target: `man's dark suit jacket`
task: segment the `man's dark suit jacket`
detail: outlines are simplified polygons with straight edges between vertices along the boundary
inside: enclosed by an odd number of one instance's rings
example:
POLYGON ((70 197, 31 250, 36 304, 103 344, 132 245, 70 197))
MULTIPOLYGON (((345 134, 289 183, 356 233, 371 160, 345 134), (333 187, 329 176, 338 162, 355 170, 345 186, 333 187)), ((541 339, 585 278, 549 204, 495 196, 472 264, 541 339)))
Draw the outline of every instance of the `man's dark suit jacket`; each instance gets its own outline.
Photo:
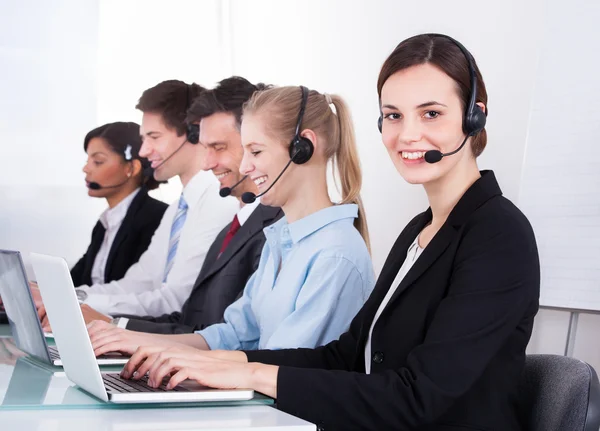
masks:
POLYGON ((445 223, 424 250, 401 282, 374 326, 371 348, 371 375, 365 375, 365 345, 374 316, 406 258, 408 248, 433 217, 430 210, 415 217, 399 236, 386 261, 371 296, 340 339, 320 348, 291 350, 246 352, 250 361, 282 365, 278 370, 277 393, 278 408, 317 424, 324 430, 330 430, 508 431, 521 429, 517 413, 518 386, 525 359, 525 353, 538 307, 540 280, 539 260, 534 234, 526 217, 502 195, 493 173, 484 171, 481 178, 469 188, 451 212, 445 223))
MULTIPOLYGON (((110 249, 105 268, 104 283, 123 278, 128 269, 134 264, 147 249, 155 232, 159 225, 168 205, 149 196, 146 188, 142 187, 131 203, 110 249)), ((75 265, 71 270, 71 276, 75 286, 85 285, 92 286, 91 274, 94 262, 103 242, 105 234, 105 229, 99 220, 93 229, 91 242, 85 254, 75 265)))
POLYGON ((249 278, 257 269, 265 240, 263 229, 283 216, 282 209, 259 205, 233 237, 222 255, 218 257, 221 246, 231 224, 225 227, 218 235, 208 251, 206 258, 189 298, 184 305, 182 311, 155 317, 147 317, 125 316, 131 319, 125 328, 136 331, 167 334, 190 333, 216 323, 222 322, 225 309, 240 296, 249 278))

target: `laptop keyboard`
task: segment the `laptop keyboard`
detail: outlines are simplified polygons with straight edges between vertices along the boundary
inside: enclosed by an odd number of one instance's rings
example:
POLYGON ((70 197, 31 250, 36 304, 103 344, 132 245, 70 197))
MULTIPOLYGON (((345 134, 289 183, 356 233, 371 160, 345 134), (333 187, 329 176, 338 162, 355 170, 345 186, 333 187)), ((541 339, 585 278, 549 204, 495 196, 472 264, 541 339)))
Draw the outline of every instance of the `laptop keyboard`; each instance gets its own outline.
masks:
POLYGON ((119 374, 107 373, 102 375, 105 386, 108 392, 126 393, 137 392, 165 392, 169 391, 178 392, 188 392, 189 390, 179 386, 169 390, 165 387, 169 379, 168 377, 164 379, 162 384, 158 388, 150 387, 148 384, 148 377, 144 376, 138 380, 129 380, 121 378, 119 374))
POLYGON ((56 347, 54 346, 48 346, 48 351, 50 358, 52 361, 59 360, 60 358, 60 356, 56 347))

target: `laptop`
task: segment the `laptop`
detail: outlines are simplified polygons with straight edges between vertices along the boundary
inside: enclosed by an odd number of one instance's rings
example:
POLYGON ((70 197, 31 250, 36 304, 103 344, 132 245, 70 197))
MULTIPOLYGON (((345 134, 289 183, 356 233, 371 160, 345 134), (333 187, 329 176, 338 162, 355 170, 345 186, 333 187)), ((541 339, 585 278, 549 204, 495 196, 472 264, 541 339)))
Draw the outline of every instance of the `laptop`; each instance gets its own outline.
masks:
MULTIPOLYGON (((0 250, 0 292, 7 315, 7 319, 16 345, 20 350, 45 363, 59 367, 63 365, 62 359, 56 346, 49 346, 39 320, 36 307, 32 297, 22 258, 20 252, 8 250, 0 250)), ((100 356, 97 360, 100 365, 124 365, 129 357, 117 353, 100 356)), ((60 283, 65 283, 74 290, 70 273, 67 271, 68 280, 60 280, 60 283)))
POLYGON ((166 379, 158 389, 148 386, 146 377, 137 381, 122 379, 118 373, 101 373, 95 358, 93 349, 72 283, 65 283, 65 276, 70 279, 68 266, 63 258, 31 253, 31 260, 55 339, 62 356, 65 373, 70 380, 87 392, 102 400, 117 403, 169 403, 246 400, 252 399, 254 395, 253 389, 212 389, 189 380, 170 390, 166 389, 166 379))

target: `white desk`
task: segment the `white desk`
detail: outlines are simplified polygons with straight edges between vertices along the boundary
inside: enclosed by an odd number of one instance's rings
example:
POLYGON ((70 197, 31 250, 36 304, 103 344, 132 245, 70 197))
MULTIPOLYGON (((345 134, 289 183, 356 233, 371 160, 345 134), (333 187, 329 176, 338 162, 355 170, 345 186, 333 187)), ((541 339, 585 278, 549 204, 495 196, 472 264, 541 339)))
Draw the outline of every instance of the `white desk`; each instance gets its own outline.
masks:
POLYGON ((261 404, 232 406, 173 407, 163 408, 156 407, 134 408, 97 408, 105 404, 75 387, 66 377, 55 375, 45 367, 37 365, 19 357, 24 354, 15 349, 11 339, 6 338, 8 331, 4 325, 0 325, 0 429, 5 430, 28 431, 139 431, 209 430, 230 431, 252 430, 257 431, 316 431, 315 425, 280 411, 270 405, 261 404))
POLYGON ((116 410, 34 410, 4 411, 0 412, 0 423, 5 430, 34 431, 145 431, 204 430, 237 431, 247 430, 260 431, 316 431, 316 426, 268 406, 240 406, 232 407, 185 408, 116 410))

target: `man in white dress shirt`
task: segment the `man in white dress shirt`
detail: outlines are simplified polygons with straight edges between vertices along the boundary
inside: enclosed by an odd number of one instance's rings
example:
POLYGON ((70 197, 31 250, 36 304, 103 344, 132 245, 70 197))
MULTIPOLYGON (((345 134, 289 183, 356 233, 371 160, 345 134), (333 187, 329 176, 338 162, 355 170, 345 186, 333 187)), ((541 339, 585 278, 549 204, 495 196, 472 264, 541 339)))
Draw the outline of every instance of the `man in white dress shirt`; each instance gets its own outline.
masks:
POLYGON ((189 130, 185 124, 186 112, 192 101, 204 90, 196 84, 189 85, 180 81, 172 80, 163 82, 143 93, 137 106, 143 113, 140 131, 143 140, 140 155, 150 160, 156 180, 165 181, 174 176, 179 176, 184 188, 181 197, 168 208, 147 250, 127 272, 123 278, 106 284, 95 284, 91 286, 79 286, 77 290, 86 322, 99 319, 109 321, 116 315, 158 316, 180 310, 187 299, 204 261, 207 252, 217 235, 233 218, 239 207, 237 200, 232 197, 224 199, 219 196, 219 183, 212 173, 203 171, 205 148, 198 144, 197 130, 189 130))

